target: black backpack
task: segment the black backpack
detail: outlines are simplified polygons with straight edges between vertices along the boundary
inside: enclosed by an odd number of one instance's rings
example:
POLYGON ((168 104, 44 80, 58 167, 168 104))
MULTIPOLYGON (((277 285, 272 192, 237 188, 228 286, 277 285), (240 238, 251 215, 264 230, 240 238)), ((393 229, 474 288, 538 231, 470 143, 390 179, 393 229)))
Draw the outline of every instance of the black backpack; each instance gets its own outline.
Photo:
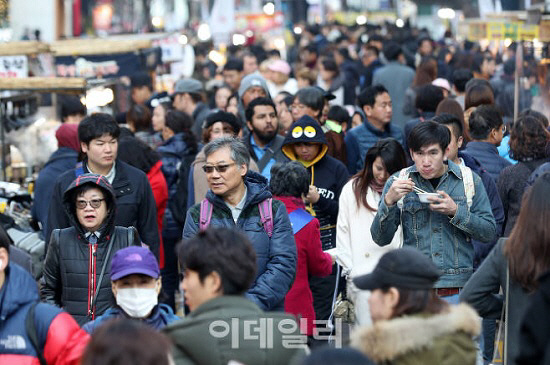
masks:
POLYGON ((176 223, 183 229, 187 211, 188 187, 189 172, 195 159, 196 153, 189 148, 181 155, 169 152, 163 152, 164 155, 169 156, 176 156, 180 161, 178 168, 178 176, 176 184, 176 192, 174 196, 170 196, 168 202, 167 206, 171 213, 176 223))

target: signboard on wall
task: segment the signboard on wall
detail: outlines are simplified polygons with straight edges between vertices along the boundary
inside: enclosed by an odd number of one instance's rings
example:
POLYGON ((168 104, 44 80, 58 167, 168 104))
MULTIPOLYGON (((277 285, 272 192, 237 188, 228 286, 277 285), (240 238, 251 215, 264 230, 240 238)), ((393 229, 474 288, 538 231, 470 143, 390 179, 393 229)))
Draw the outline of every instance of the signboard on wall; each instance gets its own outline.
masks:
POLYGON ((17 56, 0 56, 0 78, 24 78, 29 76, 28 61, 27 56, 23 55, 17 56))

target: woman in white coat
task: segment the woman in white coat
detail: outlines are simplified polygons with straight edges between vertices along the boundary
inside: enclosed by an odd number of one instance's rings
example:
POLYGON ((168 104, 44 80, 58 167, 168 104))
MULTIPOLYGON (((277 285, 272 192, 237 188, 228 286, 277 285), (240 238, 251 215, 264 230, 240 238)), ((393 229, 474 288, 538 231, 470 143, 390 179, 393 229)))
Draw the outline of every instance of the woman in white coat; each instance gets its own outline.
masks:
POLYGON ((390 250, 402 247, 402 235, 401 226, 397 230, 391 243, 383 247, 378 246, 373 240, 370 232, 370 228, 376 214, 378 206, 385 183, 392 174, 406 167, 406 159, 404 151, 400 144, 393 138, 386 138, 378 141, 366 154, 364 168, 351 178, 349 182, 344 186, 339 199, 339 212, 337 220, 336 255, 339 263, 343 268, 343 273, 347 278, 348 297, 355 304, 356 324, 362 326, 371 324, 368 300, 370 292, 357 290, 351 278, 372 272, 382 255, 390 250))

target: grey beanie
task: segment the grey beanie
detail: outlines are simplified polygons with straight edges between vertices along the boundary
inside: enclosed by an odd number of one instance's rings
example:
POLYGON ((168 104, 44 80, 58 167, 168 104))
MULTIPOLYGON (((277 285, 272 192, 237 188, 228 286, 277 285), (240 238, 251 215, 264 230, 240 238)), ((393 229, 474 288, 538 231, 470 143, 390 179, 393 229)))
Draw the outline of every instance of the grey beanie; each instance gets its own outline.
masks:
POLYGON ((240 85, 238 92, 239 98, 242 98, 243 94, 250 88, 254 86, 260 86, 265 90, 267 97, 270 97, 268 87, 265 79, 261 75, 257 74, 249 74, 242 79, 240 85))

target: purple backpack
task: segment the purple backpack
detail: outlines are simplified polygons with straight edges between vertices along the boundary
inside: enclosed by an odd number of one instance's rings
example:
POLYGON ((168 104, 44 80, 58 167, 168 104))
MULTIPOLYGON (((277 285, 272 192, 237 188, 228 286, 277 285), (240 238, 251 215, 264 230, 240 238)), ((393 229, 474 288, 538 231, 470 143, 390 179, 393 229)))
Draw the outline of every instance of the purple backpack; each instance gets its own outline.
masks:
MULTIPOLYGON (((264 229, 269 237, 270 238, 272 237, 274 224, 273 222, 272 205, 272 198, 268 198, 257 205, 259 209, 261 219, 264 229)), ((200 210, 199 227, 200 231, 205 230, 209 225, 211 221, 213 206, 206 198, 201 201, 200 210)))

